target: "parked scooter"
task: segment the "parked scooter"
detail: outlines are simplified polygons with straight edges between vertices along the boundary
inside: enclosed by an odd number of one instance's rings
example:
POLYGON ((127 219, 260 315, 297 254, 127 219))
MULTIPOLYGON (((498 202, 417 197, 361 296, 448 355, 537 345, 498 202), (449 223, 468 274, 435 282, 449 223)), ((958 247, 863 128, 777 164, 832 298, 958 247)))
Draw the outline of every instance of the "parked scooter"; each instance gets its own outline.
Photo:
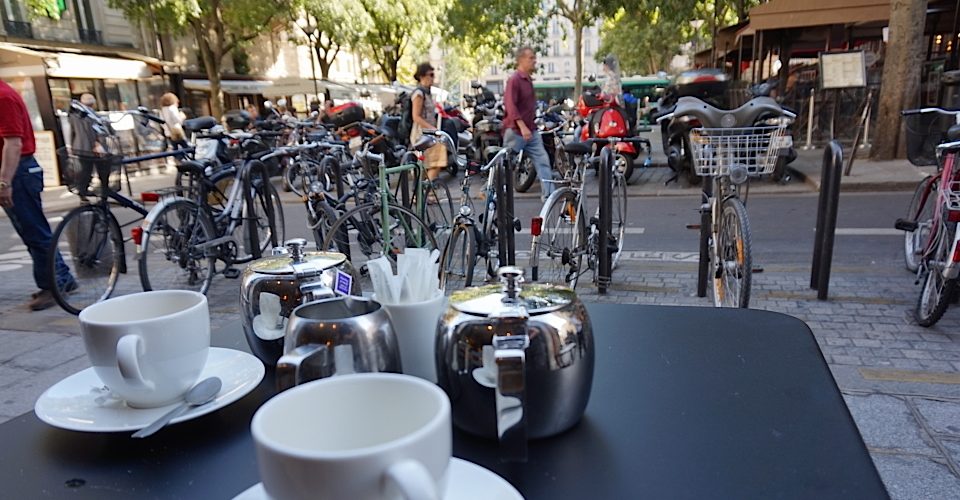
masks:
MULTIPOLYGON (((549 158, 551 169, 554 169, 557 136, 557 132, 564 128, 567 122, 562 114, 560 105, 556 105, 542 112, 538 109, 535 123, 540 132, 543 144, 549 158)), ((537 176, 536 171, 529 157, 520 153, 515 170, 515 178, 514 187, 517 192, 525 192, 529 190, 537 176)))
MULTIPOLYGON (((791 175, 787 169, 787 165, 793 162, 797 157, 797 153, 793 145, 793 120, 790 120, 783 140, 785 141, 782 148, 774 170, 770 177, 773 181, 781 183, 788 183, 791 179, 791 175)), ((779 80, 776 78, 771 78, 764 82, 750 86, 750 94, 755 97, 771 97, 779 86, 779 80)), ((793 113, 795 111, 784 106, 784 109, 793 113)), ((777 95, 777 102, 782 101, 777 95)))
MULTIPOLYGON (((624 111, 616 102, 614 96, 603 95, 597 88, 584 90, 578 101, 577 110, 582 119, 577 136, 581 142, 594 138, 608 138, 612 137, 629 138, 635 135, 629 126, 629 121, 624 111)), ((629 182, 634 170, 634 163, 638 158, 640 150, 632 142, 619 142, 615 146, 614 166, 629 182)))
POLYGON ((477 82, 473 82, 471 86, 476 92, 474 98, 472 151, 475 156, 468 158, 486 165, 489 160, 487 150, 490 146, 502 147, 503 109, 502 104, 495 97, 493 93, 477 82))

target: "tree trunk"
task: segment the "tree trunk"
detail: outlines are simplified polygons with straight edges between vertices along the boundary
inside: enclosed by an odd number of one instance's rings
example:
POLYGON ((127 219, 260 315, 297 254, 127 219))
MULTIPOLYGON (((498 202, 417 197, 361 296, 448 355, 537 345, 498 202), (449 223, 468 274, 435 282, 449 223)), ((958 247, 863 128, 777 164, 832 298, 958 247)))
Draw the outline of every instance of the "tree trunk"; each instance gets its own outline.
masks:
POLYGON ((920 65, 915 62, 920 60, 923 47, 927 0, 893 0, 890 11, 889 34, 889 42, 886 48, 878 110, 877 123, 882 125, 877 128, 877 134, 872 142, 872 159, 887 160, 897 158, 901 127, 900 111, 915 104, 919 87, 920 65))
POLYGON ((211 115, 218 120, 222 119, 223 111, 223 98, 220 73, 222 54, 215 50, 214 45, 215 41, 211 42, 206 35, 205 28, 198 23, 194 25, 196 38, 199 46, 201 56, 210 86, 210 107, 211 115))
POLYGON ((575 59, 575 79, 574 98, 578 100, 582 92, 583 66, 583 56, 582 52, 583 36, 583 24, 581 20, 572 21, 575 37, 574 43, 575 59))
POLYGON ((316 55, 321 74, 321 78, 324 80, 329 80, 329 73, 333 60, 329 61, 325 58, 325 54, 321 55, 321 49, 318 45, 314 44, 314 48, 316 55))

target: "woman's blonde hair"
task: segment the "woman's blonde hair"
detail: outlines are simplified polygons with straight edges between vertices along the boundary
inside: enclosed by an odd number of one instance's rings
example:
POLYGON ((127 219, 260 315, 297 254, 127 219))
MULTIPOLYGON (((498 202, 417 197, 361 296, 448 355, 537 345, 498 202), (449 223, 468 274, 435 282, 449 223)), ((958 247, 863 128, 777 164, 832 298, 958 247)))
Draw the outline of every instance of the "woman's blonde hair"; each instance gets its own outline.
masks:
POLYGON ((178 104, 179 100, 177 96, 171 92, 167 92, 161 96, 160 101, 161 106, 168 106, 178 104))

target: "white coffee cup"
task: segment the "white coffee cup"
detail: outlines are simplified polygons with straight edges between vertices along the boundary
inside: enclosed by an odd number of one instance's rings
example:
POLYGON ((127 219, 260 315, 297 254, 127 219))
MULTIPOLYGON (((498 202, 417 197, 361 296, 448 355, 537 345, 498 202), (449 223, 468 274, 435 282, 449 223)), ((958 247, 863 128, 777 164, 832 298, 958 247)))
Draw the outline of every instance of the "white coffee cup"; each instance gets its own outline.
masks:
POLYGON ((181 399, 196 382, 206 362, 210 343, 210 326, 207 299, 203 294, 184 290, 164 290, 145 292, 116 297, 87 307, 81 311, 79 317, 84 344, 88 357, 98 376, 111 391, 132 407, 146 408, 164 406, 181 399))
POLYGON ((270 497, 277 500, 316 499, 384 500, 389 499, 439 499, 445 487, 446 473, 452 450, 452 434, 449 399, 439 387, 416 377, 387 373, 365 373, 333 377, 310 382, 283 392, 266 402, 254 415, 251 428, 255 443, 261 481, 270 497))
POLYGON ((403 373, 419 377, 437 384, 435 348, 438 320, 446 308, 446 298, 441 290, 434 297, 426 301, 412 303, 390 304, 381 304, 384 309, 390 317, 398 342, 403 373))

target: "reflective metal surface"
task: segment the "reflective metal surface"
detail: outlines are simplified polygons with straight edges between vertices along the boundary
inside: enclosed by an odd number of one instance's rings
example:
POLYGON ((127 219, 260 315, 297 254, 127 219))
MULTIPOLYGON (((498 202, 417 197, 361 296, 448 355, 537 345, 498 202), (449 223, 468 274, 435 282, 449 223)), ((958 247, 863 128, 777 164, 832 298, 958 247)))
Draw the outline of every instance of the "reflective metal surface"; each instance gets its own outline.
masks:
POLYGON ((445 389, 451 399, 455 425, 471 434, 500 439, 503 459, 524 460, 527 438, 547 437, 562 432, 577 423, 583 414, 590 395, 594 363, 594 346, 591 326, 585 307, 568 288, 549 286, 524 287, 521 291, 522 271, 516 268, 502 268, 499 273, 505 285, 498 292, 484 295, 479 292, 491 288, 467 289, 459 301, 455 292, 438 328, 437 351, 438 384, 445 389), (475 304, 485 303, 486 313, 475 307, 462 307, 465 302, 475 304), (527 309, 528 304, 544 304, 543 308, 527 309))
POLYGON ((302 383, 335 375, 366 372, 386 372, 401 373, 399 347, 387 313, 378 302, 358 297, 345 296, 321 300, 297 307, 290 316, 290 320, 286 330, 284 355, 277 361, 276 376, 278 387, 281 391, 302 383))
MULTIPOLYGON (((284 334, 290 314, 299 305, 313 301, 333 297, 338 271, 356 278, 356 273, 343 254, 331 252, 305 252, 306 239, 291 239, 286 242, 286 248, 274 248, 274 256, 261 259, 250 264, 243 273, 240 290, 240 303, 241 317, 245 335, 252 352, 268 366, 273 366, 284 352, 284 334)), ((360 295, 359 281, 353 278, 351 294, 360 295)))

